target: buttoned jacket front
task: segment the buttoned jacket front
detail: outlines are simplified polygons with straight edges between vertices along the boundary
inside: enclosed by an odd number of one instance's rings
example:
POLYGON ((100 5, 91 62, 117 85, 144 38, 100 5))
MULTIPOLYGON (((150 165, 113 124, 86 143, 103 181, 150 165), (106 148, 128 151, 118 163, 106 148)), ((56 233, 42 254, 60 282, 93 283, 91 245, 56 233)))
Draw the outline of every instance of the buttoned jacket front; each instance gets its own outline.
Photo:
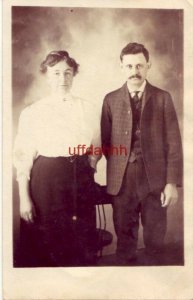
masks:
MULTIPOLYGON (((176 114, 170 94, 167 92, 151 85, 147 82, 142 101, 142 109, 140 125, 140 140, 142 153, 149 185, 151 191, 164 188, 166 183, 173 183, 181 185, 182 179, 182 148, 179 128, 176 114)), ((133 119, 131 105, 127 84, 124 84, 121 88, 106 95, 103 105, 101 122, 102 144, 104 148, 124 148, 127 150, 117 154, 115 150, 111 155, 106 154, 107 162, 107 192, 113 195, 117 195, 121 187, 123 178, 130 154, 131 148, 132 129, 133 119)))

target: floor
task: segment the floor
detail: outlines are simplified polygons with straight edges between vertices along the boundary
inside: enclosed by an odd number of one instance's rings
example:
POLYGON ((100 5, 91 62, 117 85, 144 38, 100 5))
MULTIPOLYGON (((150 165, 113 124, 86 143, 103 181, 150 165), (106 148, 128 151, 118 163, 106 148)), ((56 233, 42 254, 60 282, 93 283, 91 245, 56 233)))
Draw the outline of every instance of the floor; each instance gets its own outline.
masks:
MULTIPOLYGON (((147 257, 145 253, 145 249, 144 248, 138 249, 137 253, 137 257, 136 261, 129 263, 124 266, 171 266, 175 265, 175 266, 179 265, 184 265, 183 250, 182 246, 178 244, 168 244, 165 249, 163 253, 159 255, 156 260, 154 257, 147 257)), ((111 254, 113 255, 107 255, 100 257, 98 257, 97 266, 117 266, 116 262, 116 258, 115 254, 111 254)))

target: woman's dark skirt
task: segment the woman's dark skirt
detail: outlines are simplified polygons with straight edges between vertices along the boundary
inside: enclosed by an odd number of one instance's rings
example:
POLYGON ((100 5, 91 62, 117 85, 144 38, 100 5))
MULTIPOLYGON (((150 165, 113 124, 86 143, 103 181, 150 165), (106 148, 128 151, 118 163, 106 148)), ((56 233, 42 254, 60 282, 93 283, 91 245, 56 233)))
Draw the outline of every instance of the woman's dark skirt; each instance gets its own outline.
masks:
POLYGON ((95 256, 96 248, 96 218, 95 207, 93 199, 93 193, 95 185, 94 180, 94 170, 90 167, 87 154, 82 156, 49 158, 42 156, 38 157, 33 166, 31 174, 30 187, 31 195, 36 211, 37 216, 34 223, 30 225, 22 221, 21 228, 21 248, 23 248, 26 264, 34 266, 71 266, 92 265, 95 256))

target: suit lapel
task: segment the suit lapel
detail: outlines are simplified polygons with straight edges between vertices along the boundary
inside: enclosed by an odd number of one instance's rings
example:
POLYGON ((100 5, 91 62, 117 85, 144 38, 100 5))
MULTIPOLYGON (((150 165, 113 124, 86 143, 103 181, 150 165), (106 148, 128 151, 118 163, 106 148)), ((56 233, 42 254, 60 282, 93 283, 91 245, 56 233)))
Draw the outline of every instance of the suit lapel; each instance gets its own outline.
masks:
MULTIPOLYGON (((118 111, 120 114, 120 120, 123 125, 125 125, 125 120, 127 120, 128 112, 130 110, 132 116, 131 103, 129 92, 127 87, 127 83, 126 83, 121 87, 120 91, 118 103, 118 111)), ((142 99, 142 111, 143 113, 144 108, 147 103, 152 97, 152 96, 154 93, 154 87, 147 81, 144 93, 142 99)))
MULTIPOLYGON (((117 112, 119 116, 118 118, 119 120, 119 125, 122 129, 123 131, 130 130, 132 126, 132 114, 130 97, 129 92, 127 87, 127 83, 125 83, 120 90, 119 98, 118 101, 117 112), (130 113, 130 114, 128 113, 129 111, 130 113)), ((129 142, 129 139, 128 140, 129 142)))
POLYGON ((153 93, 153 86, 149 84, 149 82, 147 81, 144 93, 142 99, 142 113, 146 104, 149 100, 151 97, 153 93))
MULTIPOLYGON (((123 108, 131 109, 131 102, 129 92, 127 87, 127 83, 125 83, 120 90, 120 101, 123 105, 123 108)), ((151 97, 153 93, 153 86, 147 81, 144 93, 142 99, 142 111, 148 101, 151 97)))
POLYGON ((129 109, 131 108, 131 104, 129 92, 127 87, 127 83, 126 83, 122 86, 121 91, 121 99, 120 99, 123 105, 123 108, 128 110, 129 109))

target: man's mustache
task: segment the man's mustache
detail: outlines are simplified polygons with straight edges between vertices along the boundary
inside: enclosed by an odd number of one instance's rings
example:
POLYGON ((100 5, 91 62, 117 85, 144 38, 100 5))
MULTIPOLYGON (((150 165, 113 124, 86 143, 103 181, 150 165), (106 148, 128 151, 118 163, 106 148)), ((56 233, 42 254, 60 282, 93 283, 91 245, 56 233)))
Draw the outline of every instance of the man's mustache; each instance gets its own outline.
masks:
POLYGON ((137 74, 135 75, 133 75, 129 77, 129 79, 138 78, 136 79, 141 79, 141 76, 137 74))

